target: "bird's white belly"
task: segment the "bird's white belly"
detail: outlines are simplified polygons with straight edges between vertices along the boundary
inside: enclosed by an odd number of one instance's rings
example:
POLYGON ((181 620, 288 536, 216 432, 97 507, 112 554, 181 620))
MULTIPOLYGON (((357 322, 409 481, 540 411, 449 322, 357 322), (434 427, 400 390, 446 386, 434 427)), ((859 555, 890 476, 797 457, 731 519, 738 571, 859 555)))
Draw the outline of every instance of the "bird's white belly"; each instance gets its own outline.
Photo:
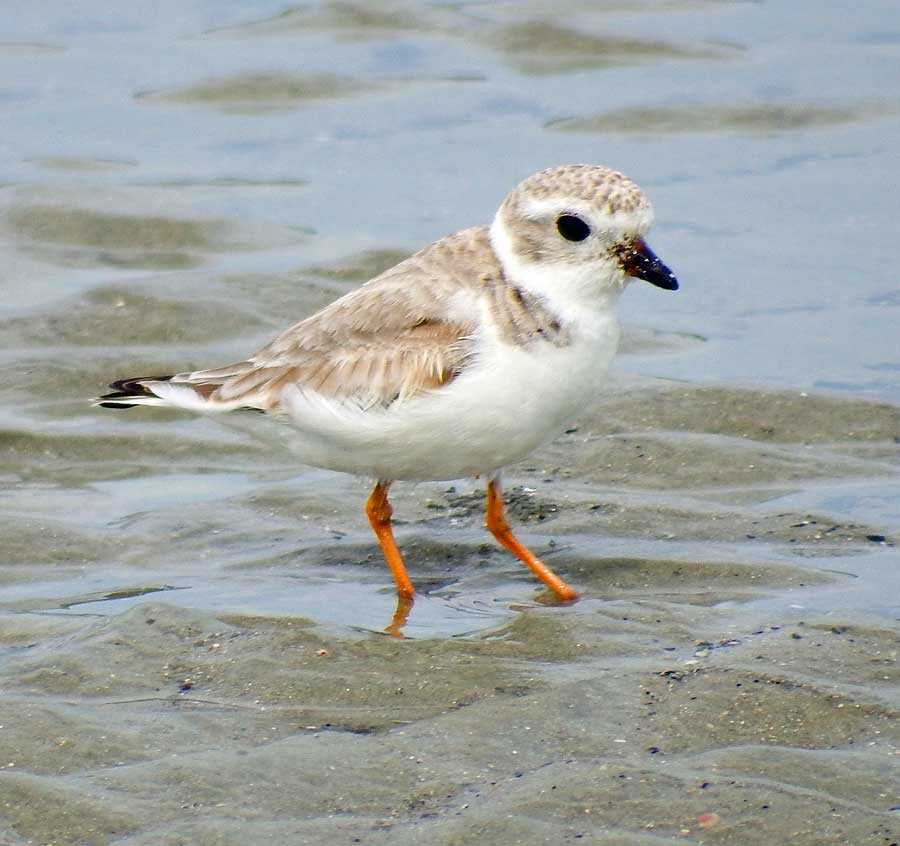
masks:
POLYGON ((618 328, 612 316, 588 326, 566 347, 539 340, 525 347, 501 343, 485 344, 477 360, 446 387, 394 404, 386 409, 364 410, 333 402, 298 389, 287 391, 283 400, 290 426, 282 427, 281 436, 304 463, 389 480, 445 480, 490 473, 524 457, 540 444, 558 435, 593 398, 618 344, 618 328))

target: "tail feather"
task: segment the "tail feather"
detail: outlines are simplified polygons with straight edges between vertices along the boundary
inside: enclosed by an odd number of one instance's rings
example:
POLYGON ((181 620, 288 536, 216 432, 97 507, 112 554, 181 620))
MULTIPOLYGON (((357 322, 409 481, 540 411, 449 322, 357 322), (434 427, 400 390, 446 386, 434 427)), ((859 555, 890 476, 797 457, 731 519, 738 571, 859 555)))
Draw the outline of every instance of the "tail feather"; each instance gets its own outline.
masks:
POLYGON ((165 404, 144 382, 165 382, 173 379, 172 375, 152 377, 132 377, 114 381, 109 386, 113 391, 107 394, 102 395, 95 400, 94 404, 100 407, 111 408, 130 408, 139 405, 165 404))
POLYGON ((93 400, 93 404, 100 407, 120 409, 138 406, 149 406, 178 408, 195 412, 221 412, 245 409, 262 410, 261 406, 255 405, 251 399, 245 396, 223 400, 212 397, 229 376, 244 372, 242 368, 246 362, 241 365, 223 368, 219 371, 201 371, 156 377, 134 377, 118 380, 109 385, 114 390, 93 400))

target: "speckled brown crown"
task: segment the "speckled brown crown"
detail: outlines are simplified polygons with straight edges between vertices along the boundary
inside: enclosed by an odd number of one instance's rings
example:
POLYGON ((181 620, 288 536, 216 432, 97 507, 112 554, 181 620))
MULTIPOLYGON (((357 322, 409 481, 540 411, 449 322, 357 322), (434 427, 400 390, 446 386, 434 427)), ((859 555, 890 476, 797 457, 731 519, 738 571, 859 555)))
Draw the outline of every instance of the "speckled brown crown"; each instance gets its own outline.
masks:
POLYGON ((543 170, 531 176, 518 185, 509 195, 507 202, 520 208, 526 207, 531 203, 541 203, 564 198, 580 201, 610 215, 630 215, 650 213, 651 206, 644 192, 632 181, 622 173, 603 166, 579 164, 559 166, 543 170))

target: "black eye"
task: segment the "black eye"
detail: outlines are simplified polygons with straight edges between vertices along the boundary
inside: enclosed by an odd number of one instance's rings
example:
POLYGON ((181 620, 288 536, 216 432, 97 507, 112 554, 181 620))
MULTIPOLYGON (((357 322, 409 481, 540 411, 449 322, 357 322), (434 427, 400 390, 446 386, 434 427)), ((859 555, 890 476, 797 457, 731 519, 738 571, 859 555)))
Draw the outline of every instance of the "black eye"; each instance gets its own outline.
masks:
POLYGON ((591 233, 590 227, 579 217, 572 215, 560 215, 556 221, 556 227, 561 236, 567 240, 577 242, 585 240, 591 233))

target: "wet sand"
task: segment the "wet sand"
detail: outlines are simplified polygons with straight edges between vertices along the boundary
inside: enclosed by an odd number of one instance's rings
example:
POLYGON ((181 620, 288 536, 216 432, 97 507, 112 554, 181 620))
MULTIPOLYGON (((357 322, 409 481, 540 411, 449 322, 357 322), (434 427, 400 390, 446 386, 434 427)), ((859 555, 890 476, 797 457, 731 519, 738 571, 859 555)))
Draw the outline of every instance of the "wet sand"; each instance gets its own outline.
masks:
MULTIPOLYGON (((900 773, 899 631, 886 619, 830 609, 828 597, 856 581, 875 594, 884 589, 883 572, 895 568, 895 536, 883 525, 842 522, 826 514, 778 505, 785 491, 879 474, 896 480, 900 413, 891 406, 780 392, 662 384, 622 390, 565 437, 513 471, 507 496, 511 517, 545 560, 585 593, 572 607, 540 606, 528 575, 481 531, 481 494, 469 486, 423 485, 399 489, 400 539, 415 581, 428 595, 423 616, 404 640, 285 614, 201 610, 189 590, 140 596, 138 587, 112 595, 34 596, 4 605, 3 794, 12 842, 185 844, 266 842, 467 843, 472 841, 646 843, 678 841, 721 843, 889 843, 897 838, 900 773), (488 617, 467 634, 450 638, 429 630, 427 601, 466 605, 488 617), (868 559, 867 575, 832 567, 833 557, 868 559)), ((314 593, 320 579, 374 585, 389 623, 390 581, 361 517, 362 487, 354 504, 314 497, 323 513, 307 514, 304 496, 281 482, 228 500, 191 506, 187 537, 176 528, 165 556, 179 555, 180 587, 202 578, 194 558, 215 557, 221 583, 258 574, 264 590, 314 593), (292 552, 258 548, 277 522, 292 552), (341 536, 322 537, 324 520, 342 525, 341 536)), ((90 532, 49 533, 50 521, 20 537, 21 551, 3 570, 26 580, 51 565, 64 575, 76 561, 155 572, 164 553, 150 551, 162 517, 147 515, 120 529, 112 550, 90 532)), ((155 439, 127 440, 130 460, 164 462, 155 439)), ((81 445, 80 458, 118 466, 122 454, 81 445)), ((33 473, 54 454, 44 443, 28 452, 33 473)), ((241 596, 226 589, 224 605, 241 606, 241 596)), ((197 443, 184 454, 203 462, 197 443)))
POLYGON ((862 5, 852 19, 729 3, 576 4, 564 21, 553 4, 326 4, 211 11, 187 3, 167 14, 82 1, 70 10, 0 22, 8 160, 1 186, 0 434, 0 845, 243 846, 260 843, 507 844, 894 846, 900 842, 900 387, 896 357, 896 248, 884 222, 897 219, 897 105, 884 99, 900 42, 884 28, 888 3, 862 5), (439 235, 486 219, 515 180, 560 161, 599 161, 623 168, 648 188, 659 213, 652 246, 676 269, 684 287, 674 296, 633 285, 623 298, 625 337, 607 393, 560 437, 506 474, 506 509, 519 536, 583 594, 572 606, 556 606, 484 529, 481 483, 398 485, 392 491, 398 539, 419 592, 401 640, 384 633, 396 610, 391 580, 362 512, 369 482, 308 468, 237 429, 163 410, 99 411, 86 404, 112 378, 227 363, 439 235))

